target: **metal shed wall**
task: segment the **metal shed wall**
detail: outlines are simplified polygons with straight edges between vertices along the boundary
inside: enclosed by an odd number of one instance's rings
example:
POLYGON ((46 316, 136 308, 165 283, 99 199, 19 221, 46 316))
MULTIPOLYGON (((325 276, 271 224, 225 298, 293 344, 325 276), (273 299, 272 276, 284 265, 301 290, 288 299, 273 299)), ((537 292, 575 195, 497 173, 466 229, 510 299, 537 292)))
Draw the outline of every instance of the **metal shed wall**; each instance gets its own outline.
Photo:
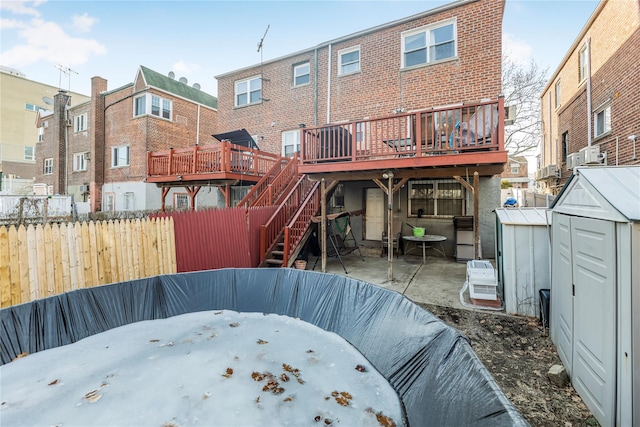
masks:
POLYGON ((496 248, 499 285, 504 299, 506 313, 528 316, 539 316, 539 289, 551 289, 551 270, 549 229, 547 225, 546 209, 528 208, 507 208, 495 210, 496 216, 496 248))

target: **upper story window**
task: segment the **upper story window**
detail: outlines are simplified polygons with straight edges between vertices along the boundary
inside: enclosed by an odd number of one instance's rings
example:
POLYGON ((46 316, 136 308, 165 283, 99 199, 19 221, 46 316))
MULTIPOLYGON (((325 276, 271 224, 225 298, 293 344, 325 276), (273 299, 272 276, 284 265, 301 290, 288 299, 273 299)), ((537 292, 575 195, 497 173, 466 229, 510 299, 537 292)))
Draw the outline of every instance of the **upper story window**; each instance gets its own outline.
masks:
POLYGON ((410 217, 425 216, 450 218, 450 217, 462 215, 464 211, 464 190, 459 182, 451 180, 419 180, 419 181, 409 181, 409 204, 408 211, 410 217))
POLYGON ((40 110, 44 110, 44 108, 33 104, 27 103, 25 103, 25 109, 27 110, 36 112, 40 110))
POLYGON ((85 113, 74 117, 74 132, 86 131, 88 127, 88 115, 89 114, 85 113))
POLYGON ((569 135, 568 131, 567 131, 562 134, 561 158, 562 162, 566 162, 569 148, 568 149, 569 139, 569 135))
POLYGON ((53 174, 53 158, 46 158, 48 159, 44 159, 44 163, 43 174, 45 175, 49 175, 53 174))
POLYGON ((127 144, 126 146, 112 147, 112 167, 118 167, 129 166, 130 159, 129 152, 129 147, 127 144))
POLYGON ((457 54, 457 40, 456 19, 451 19, 402 33, 402 67, 405 68, 429 63, 450 58, 454 58, 457 54))
POLYGON ((293 157, 294 153, 299 152, 300 150, 300 130, 293 130, 291 131, 286 131, 282 133, 282 155, 288 157, 293 157))
POLYGON ((259 75, 248 79, 237 81, 235 83, 235 101, 234 106, 238 107, 246 105, 260 103, 262 100, 262 86, 261 88, 262 79, 259 75))
POLYGON ((594 137, 596 138, 601 136, 611 131, 611 109, 610 104, 602 107, 594 112, 594 119, 593 117, 594 125, 594 137))
POLYGON ((24 146, 24 159, 30 161, 34 161, 35 159, 35 147, 33 146, 24 146))
POLYGON ((555 108, 559 108, 561 105, 561 89, 560 80, 557 80, 555 84, 555 108))
POLYGON ((511 174, 516 175, 518 175, 520 171, 520 164, 515 162, 512 162, 510 166, 511 174))
POLYGON ((140 116, 148 114, 170 120, 172 116, 172 101, 152 94, 145 94, 134 98, 134 116, 140 116))
POLYGON ((360 72, 360 46, 350 48, 341 50, 338 52, 339 62, 339 70, 338 74, 343 75, 360 72))
POLYGON ((306 63, 298 64, 293 66, 293 86, 300 86, 308 84, 310 81, 310 62, 304 62, 306 63))
POLYGON ((579 54, 579 82, 583 82, 586 78, 587 70, 587 48, 586 44, 580 49, 579 54))
POLYGON ((38 143, 43 142, 44 138, 44 126, 42 126, 38 128, 38 143))
POLYGON ((86 171, 87 169, 87 153, 74 153, 73 158, 73 171, 86 171))

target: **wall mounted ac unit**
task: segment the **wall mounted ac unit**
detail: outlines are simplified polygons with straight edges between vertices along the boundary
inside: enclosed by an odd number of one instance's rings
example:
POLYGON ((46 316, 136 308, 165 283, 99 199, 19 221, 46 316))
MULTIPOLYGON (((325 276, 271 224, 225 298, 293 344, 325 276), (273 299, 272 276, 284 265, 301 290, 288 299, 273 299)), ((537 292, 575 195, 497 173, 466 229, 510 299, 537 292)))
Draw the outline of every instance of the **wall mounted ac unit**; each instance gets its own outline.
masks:
POLYGON ((557 165, 549 165, 545 167, 545 170, 543 174, 545 178, 559 178, 560 176, 560 172, 558 169, 557 165))
POLYGON ((91 156, 90 157, 90 152, 86 152, 84 153, 83 154, 84 160, 90 160, 91 156))
POLYGON ((516 117, 516 107, 515 105, 505 106, 505 112, 504 125, 506 126, 513 125, 515 121, 516 117))
POLYGON ((571 170, 579 165, 578 161, 579 159, 579 153, 572 153, 567 156, 566 165, 567 170, 571 170))
POLYGON ((540 180, 542 175, 543 169, 539 169, 535 171, 534 176, 534 180, 536 181, 540 180))
POLYGON ((80 192, 83 193, 87 193, 91 190, 89 190, 89 185, 87 184, 81 184, 80 187, 80 192))
POLYGON ((602 159, 600 155, 600 147, 597 145, 593 145, 589 147, 585 147, 579 151, 580 155, 581 164, 600 164, 602 159))
POLYGON ((67 119, 66 122, 66 126, 70 127, 73 126, 73 122, 72 119, 67 119))

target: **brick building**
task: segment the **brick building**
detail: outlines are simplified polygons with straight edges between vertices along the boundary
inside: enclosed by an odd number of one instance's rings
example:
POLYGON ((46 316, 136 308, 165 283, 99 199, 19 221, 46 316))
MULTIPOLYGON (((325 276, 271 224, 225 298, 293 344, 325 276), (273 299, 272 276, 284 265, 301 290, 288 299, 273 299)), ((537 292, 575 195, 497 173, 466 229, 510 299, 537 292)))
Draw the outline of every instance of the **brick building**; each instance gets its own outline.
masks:
MULTIPOLYGON (((501 93, 501 46, 504 0, 463 0, 338 38, 279 58, 218 75, 218 112, 221 131, 246 128, 262 150, 288 155, 300 150, 306 129, 331 124, 348 128, 359 144, 369 144, 368 149, 356 151, 369 154, 376 143, 370 136, 374 134, 371 120, 391 116, 407 121, 407 134, 401 140, 409 141, 420 135, 420 129, 437 129, 443 142, 453 140, 454 127, 469 116, 459 112, 466 106, 488 100, 497 100, 501 93), (412 118, 411 113, 438 108, 459 108, 449 116, 458 118, 448 124, 444 123, 446 112, 424 113, 421 119, 412 118)), ((441 159, 436 166, 419 167, 414 163, 411 179, 395 194, 397 210, 393 213, 395 225, 401 229, 409 222, 426 226, 431 232, 448 236, 449 251, 453 251, 454 232, 452 218, 471 210, 470 194, 453 175, 471 175, 481 155, 469 156, 470 168, 453 170, 454 163, 460 166, 462 157, 441 159), (427 188, 457 199, 438 202, 412 199, 415 194, 428 194, 427 188), (418 213, 416 206, 424 202, 428 207, 418 213)), ((368 241, 381 240, 381 225, 390 218, 384 208, 374 208, 374 200, 382 200, 382 190, 370 177, 384 175, 377 167, 392 168, 399 179, 404 171, 403 159, 383 164, 361 163, 352 167, 363 171, 359 176, 338 171, 340 184, 330 203, 333 210, 368 211, 366 216, 353 219, 359 237, 368 241)), ((480 186, 483 192, 481 211, 483 249, 488 256, 493 253, 493 222, 491 210, 500 205, 500 175, 506 161, 506 152, 501 151, 496 171, 481 171, 480 186)), ((299 169, 316 179, 338 167, 337 163, 317 165, 301 154, 303 163, 299 169)), ((504 125, 498 122, 496 113, 492 121, 499 131, 504 125)), ((423 134, 422 146, 432 142, 431 134, 425 139, 423 134)), ((426 166, 428 157, 418 154, 426 166)), ((405 127, 397 122, 395 128, 405 127)))
POLYGON ((556 195, 576 166, 589 165, 631 165, 640 163, 640 115, 640 5, 638 1, 602 0, 598 5, 551 78, 541 97, 543 130, 542 147, 539 161, 540 169, 535 173, 540 191, 556 195))
MULTIPOLYGON (((73 194, 75 202, 86 202, 88 211, 152 210, 161 208, 161 190, 154 184, 145 184, 147 152, 212 143, 217 124, 216 98, 199 90, 197 85, 192 86, 141 66, 133 83, 108 91, 107 81, 101 77, 92 78, 91 100, 71 108, 65 108, 71 97, 62 91, 54 97, 54 111, 40 114, 39 123, 44 129, 43 142, 37 146, 38 173, 36 182, 52 187, 53 193, 73 194)), ((186 192, 177 187, 169 192, 169 206, 176 208, 187 208, 189 199, 186 192)), ((200 193, 197 206, 218 205, 217 191, 200 193)))

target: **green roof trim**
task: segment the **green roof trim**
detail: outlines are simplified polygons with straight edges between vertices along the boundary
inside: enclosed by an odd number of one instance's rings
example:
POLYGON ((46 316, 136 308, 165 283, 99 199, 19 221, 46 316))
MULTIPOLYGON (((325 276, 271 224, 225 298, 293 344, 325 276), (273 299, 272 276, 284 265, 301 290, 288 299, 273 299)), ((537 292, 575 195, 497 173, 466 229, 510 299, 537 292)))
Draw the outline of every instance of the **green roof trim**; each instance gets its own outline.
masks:
POLYGON ((171 78, 163 75, 148 68, 143 66, 139 66, 142 72, 147 85, 152 86, 165 91, 190 100, 217 110, 217 98, 200 90, 194 88, 171 78))

